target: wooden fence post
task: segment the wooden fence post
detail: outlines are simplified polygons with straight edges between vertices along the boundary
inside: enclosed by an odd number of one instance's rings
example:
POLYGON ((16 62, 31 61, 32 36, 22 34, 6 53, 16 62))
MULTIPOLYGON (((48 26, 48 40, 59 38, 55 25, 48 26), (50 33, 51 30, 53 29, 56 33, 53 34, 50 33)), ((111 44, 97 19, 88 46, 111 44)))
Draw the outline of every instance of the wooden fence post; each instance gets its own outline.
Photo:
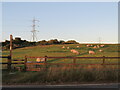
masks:
POLYGON ((27 56, 25 56, 24 67, 26 72, 27 67, 26 62, 27 64, 27 56))
POLYGON ((47 63, 47 56, 45 56, 45 63, 47 63))
POLYGON ((7 68, 10 72, 11 69, 11 65, 12 57, 12 40, 13 38, 11 34, 10 36, 10 55, 8 57, 8 63, 7 68))
POLYGON ((13 39, 12 35, 10 35, 10 56, 12 59, 12 39, 13 39))
POLYGON ((105 64, 105 56, 103 56, 103 64, 105 64))
POLYGON ((8 56, 8 63, 7 68, 10 72, 11 68, 11 56, 8 56))
POLYGON ((76 58, 73 58, 73 70, 75 68, 76 58))
POLYGON ((73 62, 75 65, 76 61, 76 58, 73 58, 73 62))
POLYGON ((47 68, 47 56, 45 56, 45 71, 47 68))

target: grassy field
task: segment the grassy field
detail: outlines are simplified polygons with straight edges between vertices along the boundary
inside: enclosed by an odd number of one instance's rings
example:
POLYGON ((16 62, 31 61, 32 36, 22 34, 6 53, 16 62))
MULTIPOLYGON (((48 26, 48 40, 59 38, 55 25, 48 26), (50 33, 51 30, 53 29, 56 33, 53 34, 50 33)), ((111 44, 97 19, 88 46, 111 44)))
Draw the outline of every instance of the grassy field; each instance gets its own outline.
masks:
MULTIPOLYGON (((106 56, 114 57, 116 56, 117 58, 119 50, 118 49, 120 46, 119 46, 116 44, 107 44, 103 47, 94 49, 93 47, 86 47, 86 44, 69 44, 67 45, 45 45, 41 46, 27 47, 13 50, 13 59, 24 59, 25 55, 30 56, 50 56, 48 57, 55 56, 55 57, 60 56, 67 57, 71 56, 84 57, 95 57, 104 56, 108 57, 106 56), (80 52, 80 55, 77 55, 70 52, 71 49, 74 49, 80 52), (95 54, 93 55, 91 55, 87 52, 90 50, 96 51, 95 52, 95 54), (64 48, 63 50, 62 46, 69 47, 70 47, 70 49, 64 48), (103 52, 99 52, 100 49, 104 51, 103 52), (77 46, 80 46, 78 49, 77 46)), ((3 51, 2 54, 5 55, 9 55, 9 51, 3 51)))
MULTIPOLYGON (((75 83, 94 82, 117 82, 118 80, 118 70, 117 70, 114 68, 119 66, 110 66, 106 67, 102 66, 92 66, 92 67, 89 65, 85 67, 81 66, 77 66, 77 68, 66 68, 66 66, 56 69, 51 67, 46 69, 46 71, 34 72, 23 72, 13 71, 14 74, 11 74, 6 71, 3 71, 3 84, 24 84, 28 83, 44 84, 49 84, 66 83, 70 83, 77 82, 75 83)), ((103 56, 110 57, 118 57, 119 49, 118 49, 120 46, 116 44, 107 44, 103 47, 98 48, 94 49, 93 47, 86 47, 86 44, 69 44, 67 45, 48 45, 29 47, 21 48, 13 50, 13 59, 24 59, 25 55, 30 56, 45 56, 52 57, 50 56, 56 57, 60 56, 61 57, 72 57, 70 56, 77 57, 99 57, 103 56), (80 52, 79 56, 69 51, 72 49, 74 49, 80 52), (94 55, 90 55, 87 51, 92 50, 96 53, 94 55), (71 49, 64 48, 63 50, 62 46, 68 47, 71 49), (99 52, 100 49, 104 51, 103 52, 99 52), (79 46, 79 48, 76 47, 79 46)), ((90 59, 84 60, 86 59, 80 59, 82 60, 77 59, 76 63, 87 63, 91 64, 93 63, 97 64, 98 63, 102 63, 102 60, 98 59, 90 59)), ((71 63, 73 62, 72 59, 50 59, 46 62, 51 63, 71 63)), ((113 60, 108 59, 104 62, 107 63, 118 63, 118 60, 116 59, 111 59, 113 60)), ((3 51, 2 54, 5 55, 9 55, 9 51, 3 51)), ((37 59, 28 59, 28 61, 34 61, 37 59)), ((3 59, 2 62, 6 62, 6 59, 3 59)))

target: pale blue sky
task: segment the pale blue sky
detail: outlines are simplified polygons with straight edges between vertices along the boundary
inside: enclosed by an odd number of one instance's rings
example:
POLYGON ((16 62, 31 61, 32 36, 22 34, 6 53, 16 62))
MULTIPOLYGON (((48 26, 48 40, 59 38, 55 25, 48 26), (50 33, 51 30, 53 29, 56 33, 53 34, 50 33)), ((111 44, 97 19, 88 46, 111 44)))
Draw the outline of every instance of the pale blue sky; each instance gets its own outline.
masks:
POLYGON ((118 3, 116 2, 66 2, 68 3, 62 2, 56 2, 58 3, 52 2, 34 2, 36 3, 30 2, 20 2, 18 3, 6 2, 4 3, 3 4, 3 10, 2 8, 3 14, 2 12, 3 18, 3 23, 2 21, 3 27, 3 40, 8 39, 9 39, 9 35, 11 34, 15 37, 21 37, 22 39, 31 40, 31 34, 32 26, 31 28, 33 16, 37 18, 36 19, 40 20, 40 22, 36 24, 40 26, 36 28, 39 32, 37 34, 38 40, 48 40, 52 39, 65 40, 65 41, 70 40, 75 40, 79 42, 98 42, 100 36, 102 38, 102 42, 118 42, 118 3))

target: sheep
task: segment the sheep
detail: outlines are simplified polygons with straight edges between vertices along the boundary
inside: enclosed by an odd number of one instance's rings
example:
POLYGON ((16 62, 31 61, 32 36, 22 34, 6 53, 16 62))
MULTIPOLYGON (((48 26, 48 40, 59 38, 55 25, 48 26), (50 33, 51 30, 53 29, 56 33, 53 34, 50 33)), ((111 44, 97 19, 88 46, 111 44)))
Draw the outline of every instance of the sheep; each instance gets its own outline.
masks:
POLYGON ((79 52, 74 49, 72 49, 71 52, 77 54, 81 54, 79 52))
POLYGON ((100 45, 100 47, 104 47, 104 45, 100 45))
POLYGON ((76 47, 79 48, 79 46, 76 47))
POLYGON ((65 46, 61 47, 64 48, 65 48, 65 46))
POLYGON ((37 57, 36 62, 40 63, 38 62, 45 62, 45 58, 38 58, 37 57))
POLYGON ((101 52, 104 51, 100 49, 99 51, 101 52))
POLYGON ((72 52, 73 52, 73 49, 69 50, 72 52))
POLYGON ((99 48, 99 45, 97 45, 97 48, 99 48))
POLYGON ((95 48, 97 48, 97 46, 92 47, 95 48))
POLYGON ((95 52, 90 50, 89 53, 90 54, 95 54, 95 52))
POLYGON ((89 45, 92 46, 94 45, 89 45))
POLYGON ((69 47, 66 48, 69 49, 69 47))
POLYGON ((86 45, 88 47, 91 45, 88 45, 90 44, 86 45))

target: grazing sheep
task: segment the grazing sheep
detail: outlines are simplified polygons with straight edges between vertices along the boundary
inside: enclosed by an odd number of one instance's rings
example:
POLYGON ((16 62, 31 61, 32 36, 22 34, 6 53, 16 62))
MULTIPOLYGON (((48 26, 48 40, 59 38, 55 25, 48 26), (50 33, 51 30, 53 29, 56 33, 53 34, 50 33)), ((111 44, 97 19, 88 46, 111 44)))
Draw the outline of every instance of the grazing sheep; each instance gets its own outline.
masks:
POLYGON ((96 46, 93 47, 94 49, 98 47, 96 46))
POLYGON ((69 49, 69 47, 66 48, 69 49))
POLYGON ((99 45, 97 45, 97 48, 99 48, 99 45))
POLYGON ((79 48, 79 46, 76 47, 79 48))
POLYGON ((65 46, 61 47, 64 48, 65 48, 65 46))
POLYGON ((73 49, 69 50, 72 52, 73 52, 73 49))
POLYGON ((95 54, 95 52, 90 50, 89 53, 90 54, 95 54))
POLYGON ((70 52, 77 54, 81 54, 79 52, 74 49, 73 49, 69 51, 72 51, 70 52))
POLYGON ((45 62, 45 58, 38 58, 37 57, 36 62, 40 63, 38 62, 45 62))
POLYGON ((101 52, 104 51, 100 49, 99 51, 101 52))
POLYGON ((91 45, 88 45, 90 44, 86 45, 88 47, 91 45))
POLYGON ((104 47, 104 45, 100 45, 100 47, 104 47))

